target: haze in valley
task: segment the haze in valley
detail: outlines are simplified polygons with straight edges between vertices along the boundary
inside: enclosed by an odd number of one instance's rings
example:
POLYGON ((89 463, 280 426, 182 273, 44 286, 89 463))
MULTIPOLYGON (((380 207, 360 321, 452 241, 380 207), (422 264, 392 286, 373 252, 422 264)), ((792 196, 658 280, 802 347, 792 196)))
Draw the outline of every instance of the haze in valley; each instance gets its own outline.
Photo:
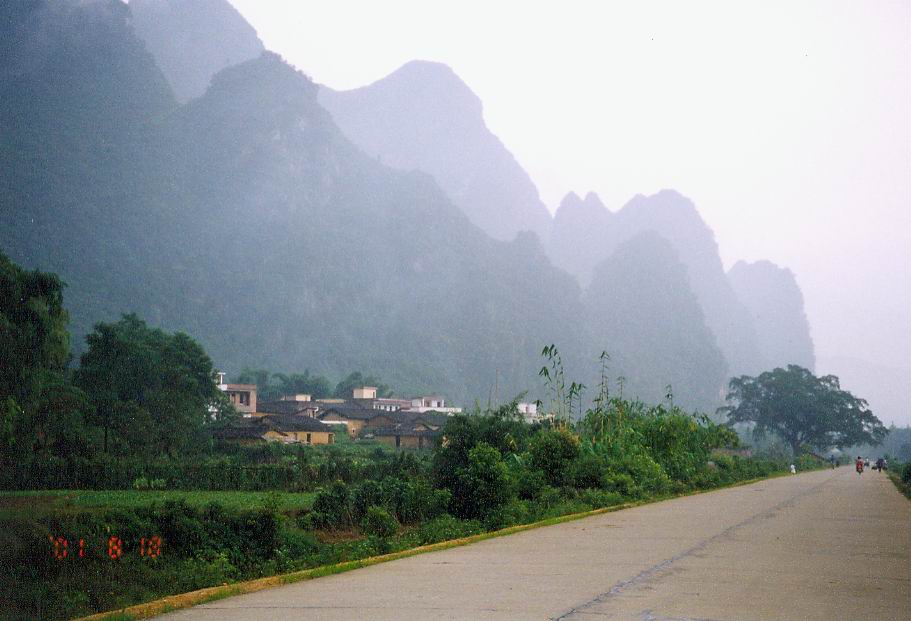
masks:
POLYGON ((886 422, 911 423, 911 415, 898 392, 911 371, 907 353, 911 348, 911 208, 911 62, 911 5, 902 2, 602 3, 453 2, 431 3, 397 0, 381 3, 343 1, 299 6, 273 0, 234 0, 233 4, 255 29, 265 45, 332 90, 347 90, 375 82, 416 58, 448 64, 482 101, 484 121, 530 175, 545 206, 553 212, 566 194, 596 192, 607 208, 615 212, 635 195, 673 188, 691 199, 715 234, 726 270, 741 260, 770 260, 793 271, 803 293, 816 351, 816 371, 839 374, 847 388, 869 398, 873 409, 886 422))

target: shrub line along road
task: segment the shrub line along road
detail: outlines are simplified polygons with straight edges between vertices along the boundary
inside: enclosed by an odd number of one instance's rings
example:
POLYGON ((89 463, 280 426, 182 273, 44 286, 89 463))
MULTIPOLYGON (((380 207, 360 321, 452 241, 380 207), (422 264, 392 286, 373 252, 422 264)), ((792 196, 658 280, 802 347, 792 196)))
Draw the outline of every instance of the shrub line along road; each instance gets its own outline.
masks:
POLYGON ((911 620, 911 502, 900 495, 886 475, 870 471, 858 476, 852 469, 842 468, 768 480, 750 485, 665 501, 409 558, 206 604, 159 617, 171 621, 232 621, 262 619, 348 620, 353 619, 400 620, 424 619, 706 621, 876 619, 911 620))

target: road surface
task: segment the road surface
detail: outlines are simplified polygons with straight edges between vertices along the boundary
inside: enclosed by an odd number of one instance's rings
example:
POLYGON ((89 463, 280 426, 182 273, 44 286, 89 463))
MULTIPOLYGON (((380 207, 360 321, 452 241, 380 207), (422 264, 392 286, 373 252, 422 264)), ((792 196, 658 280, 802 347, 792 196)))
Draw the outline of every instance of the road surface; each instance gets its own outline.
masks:
POLYGON ((740 487, 676 499, 480 542, 472 545, 416 556, 345 573, 218 601, 162 616, 169 621, 234 621, 260 619, 348 620, 356 619, 397 620, 449 619, 482 620, 562 620, 709 621, 874 619, 878 621, 911 619, 911 502, 900 495, 885 475, 870 471, 859 476, 849 467, 780 478, 740 487))

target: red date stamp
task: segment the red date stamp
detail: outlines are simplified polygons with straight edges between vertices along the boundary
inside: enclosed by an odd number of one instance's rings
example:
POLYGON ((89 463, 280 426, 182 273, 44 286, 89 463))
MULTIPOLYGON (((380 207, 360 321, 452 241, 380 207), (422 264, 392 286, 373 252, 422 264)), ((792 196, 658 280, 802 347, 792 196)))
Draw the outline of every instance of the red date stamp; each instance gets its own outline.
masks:
MULTIPOLYGON (((51 546, 51 555, 58 560, 63 560, 69 558, 85 558, 87 551, 87 545, 85 539, 81 538, 74 540, 72 547, 68 538, 61 536, 48 536, 51 546)), ((148 538, 144 537, 139 539, 134 550, 142 557, 152 559, 161 557, 162 551, 162 537, 156 535, 148 538)), ((99 546, 101 553, 106 555, 113 560, 118 559, 131 550, 133 546, 126 546, 121 538, 116 536, 111 536, 99 546)))

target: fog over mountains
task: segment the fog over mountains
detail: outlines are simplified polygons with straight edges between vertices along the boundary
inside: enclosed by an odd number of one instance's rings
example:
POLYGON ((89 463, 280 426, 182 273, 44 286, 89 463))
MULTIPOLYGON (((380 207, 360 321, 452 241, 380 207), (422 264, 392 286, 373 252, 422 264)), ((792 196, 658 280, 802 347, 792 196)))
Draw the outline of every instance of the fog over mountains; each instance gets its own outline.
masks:
POLYGON ((407 170, 422 170, 431 174, 457 206, 480 228, 496 239, 511 240, 519 231, 531 230, 544 240, 549 232, 551 218, 529 176, 505 147, 487 128, 483 119, 481 101, 446 65, 414 60, 385 78, 363 88, 339 92, 323 87, 320 93, 320 102, 328 109, 343 132, 359 147, 392 167, 407 170))
POLYGON ((530 399, 540 395, 540 349, 555 342, 565 355, 568 376, 594 386, 599 352, 611 353, 611 377, 625 376, 627 393, 659 401, 671 384, 677 403, 713 410, 728 375, 795 363, 813 367, 813 350, 800 292, 790 272, 765 263, 723 271, 714 236, 691 201, 673 190, 634 198, 613 214, 593 195, 568 195, 552 220, 529 176, 484 124, 481 102, 448 67, 417 61, 364 88, 339 93, 319 86, 261 46, 254 30, 225 1, 152 0, 80 2, 66 1, 6 4, 0 11, 0 166, 0 249, 23 266, 58 271, 68 283, 66 300, 78 342, 94 323, 133 310, 154 324, 187 331, 204 345, 218 365, 234 374, 245 366, 340 375, 356 369, 376 374, 403 393, 435 389, 457 400, 487 399, 497 382, 500 399, 528 390, 530 399))

